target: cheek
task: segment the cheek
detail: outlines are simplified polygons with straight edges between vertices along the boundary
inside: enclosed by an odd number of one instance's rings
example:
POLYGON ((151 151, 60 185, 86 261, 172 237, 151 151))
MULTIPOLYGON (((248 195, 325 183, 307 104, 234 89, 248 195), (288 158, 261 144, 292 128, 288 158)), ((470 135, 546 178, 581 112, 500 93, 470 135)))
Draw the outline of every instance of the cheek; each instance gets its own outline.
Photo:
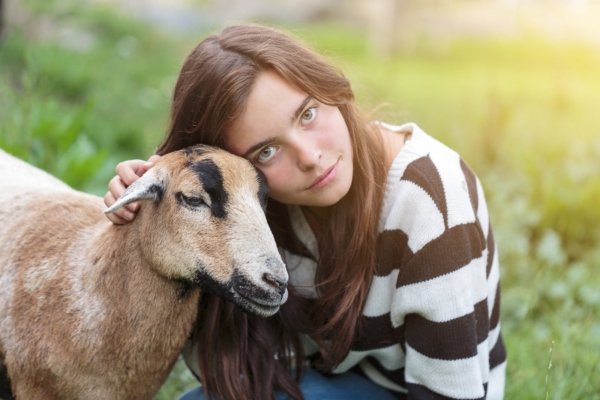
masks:
POLYGON ((272 166, 274 167, 264 170, 262 170, 266 177, 270 195, 270 197, 277 199, 281 197, 281 194, 286 193, 289 185, 289 174, 287 174, 284 168, 279 166, 272 166))
POLYGON ((325 130, 331 134, 321 136, 322 140, 324 140, 323 144, 329 147, 333 146, 335 148, 341 149, 346 152, 351 151, 352 147, 349 132, 346 124, 341 113, 338 109, 335 109, 328 120, 326 126, 324 126, 325 130))

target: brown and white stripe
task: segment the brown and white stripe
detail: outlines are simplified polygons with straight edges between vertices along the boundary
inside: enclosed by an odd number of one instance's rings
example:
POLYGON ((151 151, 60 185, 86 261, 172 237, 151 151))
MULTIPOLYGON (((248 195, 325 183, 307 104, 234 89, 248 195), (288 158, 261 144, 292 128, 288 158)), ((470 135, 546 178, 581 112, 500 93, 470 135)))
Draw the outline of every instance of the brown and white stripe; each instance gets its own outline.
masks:
MULTIPOLYGON (((392 131, 409 131, 411 137, 394 161, 389 173, 379 227, 377 268, 363 312, 365 331, 355 341, 347 357, 333 372, 340 373, 357 368, 374 382, 395 392, 402 399, 499 399, 503 398, 506 355, 499 324, 500 296, 498 257, 481 183, 456 152, 429 136, 413 123, 398 127, 382 124, 392 131)), ((314 280, 314 261, 291 254, 283 250, 292 285, 300 286, 308 296, 317 296, 310 286, 314 280)), ((315 239, 300 212, 291 207, 292 224, 298 237, 317 257, 315 239)))

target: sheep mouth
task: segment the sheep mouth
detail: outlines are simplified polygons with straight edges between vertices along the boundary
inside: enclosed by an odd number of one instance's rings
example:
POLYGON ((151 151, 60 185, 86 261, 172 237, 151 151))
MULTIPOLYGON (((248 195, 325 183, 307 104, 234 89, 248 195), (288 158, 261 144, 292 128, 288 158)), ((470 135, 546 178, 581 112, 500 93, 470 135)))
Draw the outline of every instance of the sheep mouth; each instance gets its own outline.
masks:
POLYGON ((270 317, 279 311, 279 307, 288 299, 288 293, 287 289, 282 293, 278 293, 261 289, 242 276, 237 275, 225 284, 217 281, 208 274, 199 268, 195 273, 193 281, 194 285, 212 294, 232 303, 246 313, 252 315, 262 317, 270 317))
POLYGON ((246 296, 235 290, 232 291, 233 297, 232 302, 246 312, 250 314, 262 317, 268 317, 273 315, 279 311, 280 305, 284 303, 287 298, 287 291, 285 297, 276 305, 272 304, 268 304, 260 299, 256 299, 246 296))

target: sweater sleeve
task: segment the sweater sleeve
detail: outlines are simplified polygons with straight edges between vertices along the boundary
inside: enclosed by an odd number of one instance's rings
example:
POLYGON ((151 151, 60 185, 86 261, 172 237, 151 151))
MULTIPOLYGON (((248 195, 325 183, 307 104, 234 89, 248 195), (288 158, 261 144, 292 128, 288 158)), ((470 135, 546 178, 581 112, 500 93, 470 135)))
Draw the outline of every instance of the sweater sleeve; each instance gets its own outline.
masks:
POLYGON ((386 223, 385 230, 401 230, 406 236, 406 249, 400 267, 391 307, 392 324, 403 332, 402 344, 405 355, 404 375, 407 399, 486 399, 490 377, 491 355, 500 352, 499 361, 505 360, 504 349, 499 336, 499 279, 497 259, 481 185, 476 177, 455 152, 433 152, 409 165, 401 179, 395 204, 386 223), (499 342, 502 349, 495 349, 499 342))

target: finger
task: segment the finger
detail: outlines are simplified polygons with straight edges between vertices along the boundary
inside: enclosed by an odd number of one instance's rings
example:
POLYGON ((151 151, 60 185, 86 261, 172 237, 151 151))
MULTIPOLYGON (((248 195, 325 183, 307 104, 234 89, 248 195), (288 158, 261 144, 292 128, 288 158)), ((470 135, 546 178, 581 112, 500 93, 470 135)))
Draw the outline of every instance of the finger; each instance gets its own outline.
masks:
MULTIPOLYGON (((135 213, 130 210, 126 207, 124 207, 106 216, 112 221, 115 222, 115 220, 125 220, 120 223, 126 223, 132 221, 135 217, 135 213), (111 218, 111 216, 115 216, 117 218, 111 218)), ((107 192, 104 198, 105 204, 115 204, 116 200, 111 192, 107 192)))
MULTIPOLYGON (((124 224, 128 223, 135 218, 135 214, 128 210, 123 208, 113 213, 105 215, 110 221, 116 224, 124 224)), ((111 192, 107 192, 104 197, 104 201, 106 205, 110 207, 110 205, 114 204, 116 200, 111 192)))
POLYGON ((128 223, 131 222, 122 218, 117 215, 113 214, 107 214, 106 217, 114 224, 119 225, 123 225, 128 223))
MULTIPOLYGON (((119 176, 115 176, 109 181, 108 188, 114 199, 113 204, 123 193, 126 189, 125 185, 119 176)), ((112 204, 110 204, 106 203, 107 206, 112 206, 112 204)))
POLYGON ((150 157, 149 160, 142 165, 143 172, 147 172, 161 156, 159 155, 154 155, 150 157))
POLYGON ((124 207, 112 213, 112 214, 124 220, 125 221, 124 223, 132 222, 135 218, 135 214, 125 207, 124 207))
POLYGON ((141 166, 146 162, 142 160, 130 160, 117 164, 116 168, 116 172, 126 186, 130 185, 138 179, 142 175, 138 175, 137 171, 141 171, 141 166))
POLYGON ((154 163, 152 162, 145 162, 141 167, 141 173, 143 174, 153 167, 154 165, 154 163))
POLYGON ((137 210, 139 206, 139 203, 135 202, 127 205, 125 207, 130 210, 130 211, 135 213, 137 210))
MULTIPOLYGON (((105 195, 104 200, 106 206, 111 207, 123 193, 126 189, 123 183, 119 177, 115 176, 109 183, 109 192, 105 195)), ((132 212, 135 213, 139 207, 139 202, 135 202, 124 206, 132 212)))
POLYGON ((155 163, 158 159, 162 156, 154 154, 156 155, 153 155, 149 158, 147 162, 155 163))

